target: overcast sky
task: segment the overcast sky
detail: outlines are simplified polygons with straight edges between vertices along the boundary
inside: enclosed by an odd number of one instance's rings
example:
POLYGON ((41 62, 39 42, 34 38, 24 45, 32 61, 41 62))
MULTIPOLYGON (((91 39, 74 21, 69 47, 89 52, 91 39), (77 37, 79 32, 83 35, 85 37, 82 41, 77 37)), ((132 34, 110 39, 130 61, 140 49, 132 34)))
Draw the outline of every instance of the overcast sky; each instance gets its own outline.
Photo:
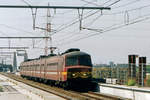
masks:
MULTIPOLYGON (((79 25, 78 10, 57 10, 51 9, 51 17, 52 29, 58 31, 56 34, 52 35, 53 42, 53 46, 57 46, 60 52, 62 52, 69 48, 79 48, 83 51, 91 54, 93 63, 109 63, 109 61, 113 61, 116 63, 127 63, 127 58, 129 54, 137 54, 141 56, 146 56, 148 59, 147 63, 150 63, 150 32, 150 18, 149 20, 150 14, 150 0, 24 0, 31 5, 47 5, 48 3, 53 6, 103 6, 105 7, 109 6, 113 9, 109 10, 103 10, 102 12, 97 10, 83 10, 83 14, 82 27, 90 29, 94 29, 100 31, 98 32, 94 31, 85 29, 80 30, 79 25)), ((33 22, 31 13, 31 9, 16 9, 12 8, 10 9, 6 9, 0 8, 0 36, 44 36, 44 32, 40 30, 33 30, 32 27, 33 22)), ((18 39, 20 40, 1 40, 0 46, 9 46, 8 42, 12 46, 28 46, 31 48, 28 50, 29 58, 34 58, 39 56, 44 53, 43 46, 44 48, 44 40, 24 40, 18 39), (33 44, 37 49, 33 48, 33 44)), ((38 9, 37 13, 36 26, 41 27, 45 27, 47 9, 38 9)), ((0 5, 28 5, 22 0, 0 0, 0 5)), ((17 57, 20 59, 22 60, 22 57, 17 57)))

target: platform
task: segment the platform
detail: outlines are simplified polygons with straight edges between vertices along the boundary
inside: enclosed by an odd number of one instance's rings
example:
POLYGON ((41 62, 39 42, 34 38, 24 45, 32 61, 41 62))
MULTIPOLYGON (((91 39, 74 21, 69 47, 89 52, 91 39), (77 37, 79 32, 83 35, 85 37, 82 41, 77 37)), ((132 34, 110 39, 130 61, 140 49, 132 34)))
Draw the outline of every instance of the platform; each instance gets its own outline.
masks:
POLYGON ((0 92, 0 100, 64 100, 64 99, 60 97, 50 93, 34 88, 23 83, 19 82, 16 81, 6 77, 2 75, 0 75, 0 85, 2 88, 3 92, 0 92))

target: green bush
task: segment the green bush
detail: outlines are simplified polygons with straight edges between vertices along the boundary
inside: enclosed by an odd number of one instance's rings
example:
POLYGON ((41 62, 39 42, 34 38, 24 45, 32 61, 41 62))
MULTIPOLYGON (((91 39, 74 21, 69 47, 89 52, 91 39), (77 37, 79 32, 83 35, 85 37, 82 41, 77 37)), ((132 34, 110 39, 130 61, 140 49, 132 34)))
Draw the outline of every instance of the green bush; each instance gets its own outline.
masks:
POLYGON ((3 92, 3 90, 1 86, 0 87, 0 92, 3 92))
POLYGON ((127 85, 130 86, 135 86, 136 82, 135 80, 131 79, 129 79, 127 85))
POLYGON ((150 88, 150 78, 149 79, 148 78, 146 82, 147 86, 149 86, 150 88))

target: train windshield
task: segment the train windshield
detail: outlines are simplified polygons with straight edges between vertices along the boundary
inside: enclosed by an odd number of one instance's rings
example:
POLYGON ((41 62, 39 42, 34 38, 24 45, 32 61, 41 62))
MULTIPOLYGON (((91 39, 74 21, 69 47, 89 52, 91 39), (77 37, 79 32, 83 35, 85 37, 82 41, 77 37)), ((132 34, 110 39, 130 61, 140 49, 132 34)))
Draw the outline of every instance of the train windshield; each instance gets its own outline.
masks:
POLYGON ((92 66, 91 59, 89 55, 81 55, 77 56, 71 56, 66 58, 66 66, 74 66, 79 65, 88 66, 92 66))

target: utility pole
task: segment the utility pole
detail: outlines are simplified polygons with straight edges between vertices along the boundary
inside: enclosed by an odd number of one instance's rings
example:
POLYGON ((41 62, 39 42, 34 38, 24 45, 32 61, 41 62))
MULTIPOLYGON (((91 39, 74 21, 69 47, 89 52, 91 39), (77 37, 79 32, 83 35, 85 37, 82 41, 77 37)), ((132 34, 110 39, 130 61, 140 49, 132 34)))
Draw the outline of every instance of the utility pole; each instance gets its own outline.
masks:
MULTIPOLYGON (((52 43, 51 30, 51 19, 50 8, 48 8, 47 11, 47 23, 46 27, 45 36, 50 37, 50 47, 52 47, 52 43)), ((45 41, 45 55, 48 55, 48 38, 46 38, 45 41)), ((49 4, 48 2, 48 6, 51 6, 49 4)))
POLYGON ((45 48, 44 49, 45 55, 48 55, 48 49, 50 49, 50 53, 53 54, 53 52, 56 48, 57 47, 53 47, 52 44, 52 36, 51 35, 52 29, 51 24, 52 26, 51 21, 50 7, 49 9, 50 6, 48 2, 47 15, 47 19, 46 20, 47 24, 46 22, 46 28, 35 27, 36 29, 40 29, 45 31, 44 35, 45 33, 45 37, 49 37, 50 38, 45 38, 45 48), (48 48, 48 42, 50 39, 50 48, 48 48))
MULTIPOLYGON (((48 48, 49 50, 48 45, 48 40, 50 39, 50 45, 52 48, 52 43, 51 30, 52 30, 51 27, 51 18, 50 9, 51 8, 47 8, 47 16, 46 23, 47 21, 46 26, 45 28, 37 27, 33 27, 37 29, 44 30, 45 32, 44 33, 45 37, 49 37, 49 38, 45 38, 45 45, 44 52, 47 57, 48 53, 48 48)), ((48 2, 48 7, 50 6, 48 2)))
POLYGON ((17 70, 17 61, 16 52, 14 52, 13 63, 13 72, 16 72, 17 70))

